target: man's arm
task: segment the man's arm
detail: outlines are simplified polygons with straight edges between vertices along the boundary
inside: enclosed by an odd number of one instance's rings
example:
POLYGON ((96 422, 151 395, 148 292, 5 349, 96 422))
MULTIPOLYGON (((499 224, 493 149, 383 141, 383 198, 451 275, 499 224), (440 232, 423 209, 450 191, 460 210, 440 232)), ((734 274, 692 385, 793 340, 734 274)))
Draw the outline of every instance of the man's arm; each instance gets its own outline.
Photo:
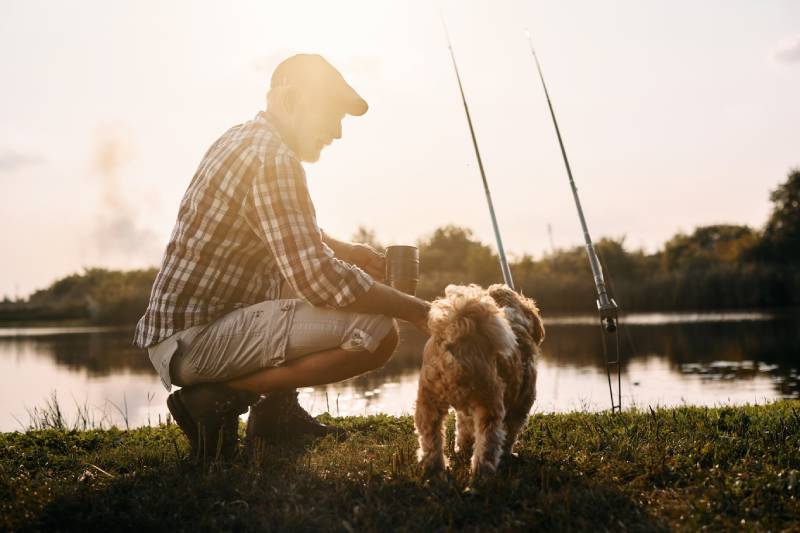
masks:
MULTIPOLYGON (((254 180, 252 193, 258 220, 253 228, 272 250, 282 274, 299 296, 313 305, 334 307, 356 312, 380 314, 408 321, 427 331, 426 323, 429 303, 377 282, 368 273, 330 254, 337 251, 329 243, 326 248, 316 221, 315 211, 308 192, 303 169, 295 159, 285 156, 275 160, 273 167, 265 167, 265 174, 254 180)), ((334 240, 333 244, 352 256, 353 246, 348 250, 347 243, 334 240)))
POLYGON ((349 262, 352 249, 352 244, 347 242, 341 241, 335 238, 320 228, 322 241, 332 249, 337 257, 349 262))
POLYGON ((361 313, 381 314, 408 321, 428 334, 427 319, 430 308, 430 303, 392 288, 379 282, 375 282, 371 288, 352 303, 344 307, 345 310, 361 313))
POLYGON ((315 210, 309 194, 304 171, 298 160, 289 154, 283 153, 266 159, 258 175, 253 178, 250 193, 256 217, 247 217, 247 222, 271 251, 283 277, 299 297, 313 305, 340 308, 353 302, 374 284, 373 278, 364 271, 348 262, 336 257, 334 251, 323 243, 317 222, 315 210))
POLYGON ((338 240, 327 233, 320 229, 323 242, 333 250, 336 256, 363 269, 374 278, 380 281, 384 281, 386 264, 384 255, 378 252, 370 246, 362 243, 351 243, 338 240))
MULTIPOLYGON (((428 302, 402 292, 382 283, 375 283, 369 290, 343 309, 353 312, 375 314, 381 314, 408 321, 427 333, 427 317, 431 306, 428 302)), ((334 252, 340 258, 358 264, 353 255, 357 255, 359 244, 340 241, 329 234, 321 230, 323 240, 334 252)), ((379 272, 374 274, 365 268, 370 274, 379 279, 383 279, 383 271, 385 267, 385 259, 369 246, 360 245, 364 247, 363 254, 368 266, 379 266, 379 272)))
MULTIPOLYGON (((427 317, 431 306, 428 302, 402 292, 382 283, 375 283, 369 290, 343 309, 354 312, 374 314, 382 314, 410 322, 427 333, 427 317)), ((333 237, 322 229, 321 231, 323 242, 329 246, 337 256, 347 261, 358 264, 353 255, 358 255, 358 244, 341 241, 333 237)), ((369 266, 378 267, 379 271, 375 273, 371 272, 369 268, 364 268, 375 277, 382 280, 385 266, 385 258, 370 247, 365 245, 360 245, 365 248, 362 255, 369 266)))

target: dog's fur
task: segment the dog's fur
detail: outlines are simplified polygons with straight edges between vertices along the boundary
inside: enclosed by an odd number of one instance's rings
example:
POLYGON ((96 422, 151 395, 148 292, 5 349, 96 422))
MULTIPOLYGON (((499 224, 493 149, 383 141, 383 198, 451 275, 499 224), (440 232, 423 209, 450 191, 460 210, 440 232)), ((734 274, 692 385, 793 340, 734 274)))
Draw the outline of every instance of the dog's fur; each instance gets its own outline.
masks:
POLYGON ((446 288, 444 297, 433 302, 428 321, 431 335, 424 348, 415 415, 415 424, 419 439, 419 459, 428 476, 445 469, 443 442, 443 422, 451 405, 456 409, 456 452, 465 456, 471 454, 471 476, 480 478, 495 473, 502 454, 509 454, 535 400, 536 371, 535 364, 545 331, 535 302, 514 292, 508 286, 496 284, 485 290, 476 285, 464 286, 451 285, 446 288))

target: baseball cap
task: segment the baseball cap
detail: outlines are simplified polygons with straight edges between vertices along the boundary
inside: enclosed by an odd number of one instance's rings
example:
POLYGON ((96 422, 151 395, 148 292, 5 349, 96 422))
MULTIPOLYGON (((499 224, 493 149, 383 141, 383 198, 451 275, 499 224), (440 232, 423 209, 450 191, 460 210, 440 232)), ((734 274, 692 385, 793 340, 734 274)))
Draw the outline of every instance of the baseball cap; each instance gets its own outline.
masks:
POLYGON ((365 100, 345 81, 340 72, 321 56, 317 54, 296 54, 284 60, 275 68, 271 80, 271 88, 289 85, 295 85, 331 95, 340 103, 347 114, 360 116, 367 112, 368 106, 365 100))

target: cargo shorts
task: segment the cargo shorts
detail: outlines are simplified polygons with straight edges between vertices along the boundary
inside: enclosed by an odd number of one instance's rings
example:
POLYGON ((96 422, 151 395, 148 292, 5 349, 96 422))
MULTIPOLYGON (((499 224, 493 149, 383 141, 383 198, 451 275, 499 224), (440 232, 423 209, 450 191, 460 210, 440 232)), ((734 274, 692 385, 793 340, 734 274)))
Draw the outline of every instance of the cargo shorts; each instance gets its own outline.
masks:
POLYGON ((265 368, 280 366, 286 362, 306 355, 336 348, 352 351, 366 350, 373 353, 389 332, 396 327, 395 321, 388 316, 356 313, 313 306, 297 298, 284 288, 281 299, 268 301, 237 309, 206 325, 193 327, 175 334, 149 350, 152 362, 161 375, 163 384, 169 389, 173 383, 182 387, 199 383, 228 381, 265 368))

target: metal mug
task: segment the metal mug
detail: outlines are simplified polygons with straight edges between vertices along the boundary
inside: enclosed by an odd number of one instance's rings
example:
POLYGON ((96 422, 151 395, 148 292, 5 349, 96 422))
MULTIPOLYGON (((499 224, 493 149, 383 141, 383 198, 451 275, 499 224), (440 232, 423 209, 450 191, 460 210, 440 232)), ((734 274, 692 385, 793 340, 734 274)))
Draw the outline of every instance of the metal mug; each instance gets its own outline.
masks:
POLYGON ((419 279, 419 255, 418 250, 415 246, 401 245, 387 246, 386 253, 386 271, 385 275, 386 283, 396 289, 411 295, 415 295, 417 286, 419 279))

